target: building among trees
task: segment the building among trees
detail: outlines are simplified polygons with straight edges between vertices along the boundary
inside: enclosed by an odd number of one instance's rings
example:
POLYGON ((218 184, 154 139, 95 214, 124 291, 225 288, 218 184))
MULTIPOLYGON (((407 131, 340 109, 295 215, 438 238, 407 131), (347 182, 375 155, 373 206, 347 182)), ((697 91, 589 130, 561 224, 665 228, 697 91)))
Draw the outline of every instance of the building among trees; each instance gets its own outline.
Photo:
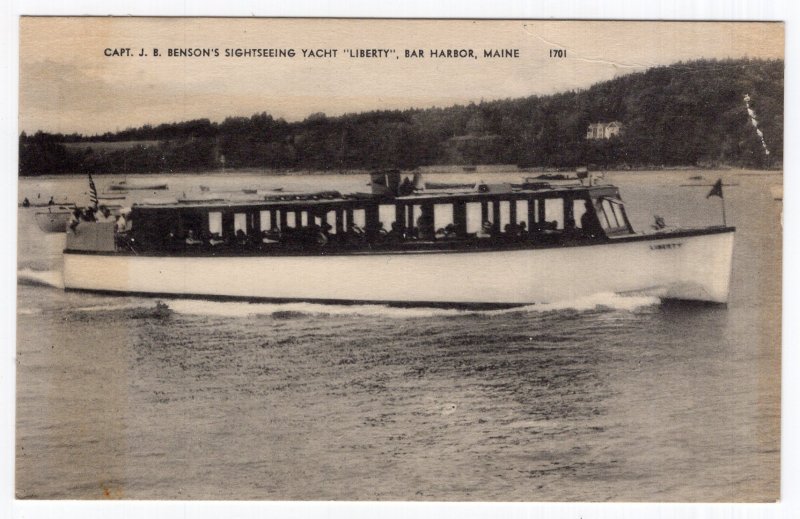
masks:
POLYGON ((613 136, 619 136, 623 124, 618 121, 611 121, 613 122, 605 123, 599 122, 590 124, 587 130, 586 139, 590 140, 609 139, 613 136))

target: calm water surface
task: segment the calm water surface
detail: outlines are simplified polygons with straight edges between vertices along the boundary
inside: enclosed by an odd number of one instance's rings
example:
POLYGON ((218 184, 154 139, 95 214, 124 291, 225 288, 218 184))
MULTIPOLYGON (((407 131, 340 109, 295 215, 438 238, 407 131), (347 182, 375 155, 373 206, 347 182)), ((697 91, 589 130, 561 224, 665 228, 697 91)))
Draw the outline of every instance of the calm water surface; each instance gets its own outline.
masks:
MULTIPOLYGON (((152 499, 622 501, 773 501, 779 497, 781 202, 773 200, 769 187, 782 184, 782 175, 744 171, 615 172, 607 178, 620 187, 635 228, 645 230, 656 213, 677 227, 719 224, 720 199, 704 199, 709 187, 681 187, 694 182, 710 184, 720 176, 733 185, 725 190, 729 223, 737 226, 731 301, 728 306, 678 306, 650 298, 603 294, 536 307, 490 312, 308 304, 258 304, 171 300, 171 316, 159 316, 151 299, 64 293, 60 286, 62 236, 39 232, 30 209, 19 210, 16 491, 19 498, 152 499)), ((365 176, 264 177, 255 175, 188 175, 166 178, 172 194, 208 187, 367 190, 365 176)), ((86 178, 21 179, 20 196, 88 201, 86 178)), ((437 180, 518 181, 519 171, 483 171, 437 176, 437 180)), ((111 176, 94 178, 101 191, 111 183, 111 176)))

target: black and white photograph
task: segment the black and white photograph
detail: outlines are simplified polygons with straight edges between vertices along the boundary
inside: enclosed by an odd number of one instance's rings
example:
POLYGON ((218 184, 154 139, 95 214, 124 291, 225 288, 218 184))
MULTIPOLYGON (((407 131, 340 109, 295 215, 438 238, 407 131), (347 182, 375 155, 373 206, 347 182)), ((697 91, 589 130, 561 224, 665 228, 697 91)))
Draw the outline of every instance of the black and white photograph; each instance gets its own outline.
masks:
POLYGON ((20 16, 19 71, 14 492, 17 500, 143 500, 772 503, 781 500, 781 367, 784 129, 784 24, 780 22, 20 16))

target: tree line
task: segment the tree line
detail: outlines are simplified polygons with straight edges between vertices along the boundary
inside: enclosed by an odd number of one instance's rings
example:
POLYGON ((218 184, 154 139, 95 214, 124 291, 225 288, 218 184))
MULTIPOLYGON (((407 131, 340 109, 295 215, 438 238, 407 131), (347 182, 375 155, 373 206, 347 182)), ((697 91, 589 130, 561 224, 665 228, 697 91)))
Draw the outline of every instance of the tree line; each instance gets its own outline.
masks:
POLYGON ((695 166, 712 167, 723 165, 757 168, 778 167, 782 164, 783 132, 783 60, 736 60, 702 60, 657 67, 598 83, 586 89, 555 94, 424 109, 384 110, 330 117, 318 112, 297 123, 274 118, 265 112, 248 117, 230 117, 218 123, 205 119, 138 127, 98 135, 22 133, 19 139, 19 175, 91 172, 96 173, 172 172, 251 168, 334 170, 400 167, 405 168, 437 164, 514 164, 537 167, 572 167, 590 165, 600 168, 695 166), (585 138, 589 123, 621 121, 622 133, 610 139, 592 140, 585 138), (766 155, 747 113, 743 98, 747 93, 771 154, 766 155))

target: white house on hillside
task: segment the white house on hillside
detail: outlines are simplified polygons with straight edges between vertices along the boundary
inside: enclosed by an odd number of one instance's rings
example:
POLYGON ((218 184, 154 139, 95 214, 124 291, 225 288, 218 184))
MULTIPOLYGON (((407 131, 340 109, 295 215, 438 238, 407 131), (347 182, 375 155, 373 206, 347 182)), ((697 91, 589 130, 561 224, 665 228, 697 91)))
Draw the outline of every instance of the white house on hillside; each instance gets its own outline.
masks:
POLYGON ((619 136, 623 124, 618 121, 611 121, 613 122, 605 123, 599 122, 590 124, 588 128, 586 137, 588 140, 609 139, 613 136, 619 136))

